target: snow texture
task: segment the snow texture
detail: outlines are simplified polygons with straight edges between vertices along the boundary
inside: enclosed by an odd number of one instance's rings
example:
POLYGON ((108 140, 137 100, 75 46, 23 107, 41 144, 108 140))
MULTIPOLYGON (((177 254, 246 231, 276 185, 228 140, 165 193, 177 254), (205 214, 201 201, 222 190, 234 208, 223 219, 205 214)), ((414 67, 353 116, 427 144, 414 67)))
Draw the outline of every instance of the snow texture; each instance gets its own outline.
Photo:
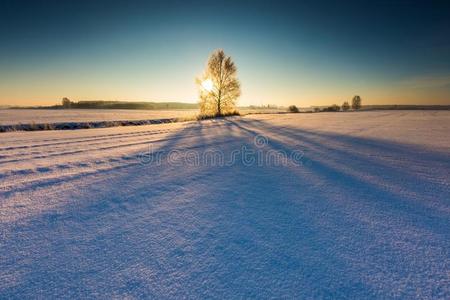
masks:
POLYGON ((85 122, 86 123, 104 121, 130 121, 156 119, 181 118, 188 117, 193 117, 198 113, 198 109, 162 110, 132 110, 110 109, 0 109, 0 125, 34 124, 43 124, 85 122))
POLYGON ((0 134, 0 298, 150 298, 259 298, 450 298, 450 111, 387 111, 381 112, 256 115, 220 120, 68 131, 18 132, 0 134), (227 156, 242 148, 259 152, 301 153, 297 160, 280 165, 275 163, 249 164, 238 158, 231 164, 188 163, 164 156, 174 150, 179 155, 215 150, 227 156), (160 161, 143 160, 147 153, 164 155, 160 161))

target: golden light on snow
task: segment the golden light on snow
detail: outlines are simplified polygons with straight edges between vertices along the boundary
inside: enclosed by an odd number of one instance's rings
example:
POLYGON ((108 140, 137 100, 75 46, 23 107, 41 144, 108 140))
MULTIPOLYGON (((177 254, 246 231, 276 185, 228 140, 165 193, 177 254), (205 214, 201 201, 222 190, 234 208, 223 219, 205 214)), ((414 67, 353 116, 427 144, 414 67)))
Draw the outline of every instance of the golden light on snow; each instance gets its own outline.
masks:
POLYGON ((214 85, 211 79, 207 79, 205 80, 201 83, 201 84, 204 89, 209 92, 211 92, 213 89, 214 85))

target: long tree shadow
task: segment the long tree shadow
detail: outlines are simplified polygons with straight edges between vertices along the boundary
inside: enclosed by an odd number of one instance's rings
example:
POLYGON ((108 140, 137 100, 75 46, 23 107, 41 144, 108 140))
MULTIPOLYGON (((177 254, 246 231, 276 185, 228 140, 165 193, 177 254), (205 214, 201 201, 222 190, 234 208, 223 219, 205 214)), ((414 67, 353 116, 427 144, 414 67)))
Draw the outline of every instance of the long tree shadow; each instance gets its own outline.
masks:
MULTIPOLYGON (((338 134, 312 132, 308 130, 283 128, 271 125, 261 121, 252 121, 242 120, 245 125, 258 129, 269 134, 275 139, 279 137, 288 138, 291 145, 296 141, 296 146, 308 148, 311 155, 322 156, 322 160, 329 160, 341 166, 347 165, 366 173, 379 171, 372 175, 383 176, 388 176, 390 180, 406 179, 401 185, 406 185, 413 189, 418 187, 416 183, 430 183, 435 185, 431 195, 435 196, 447 192, 448 179, 450 174, 450 155, 414 145, 408 145, 374 139, 349 136, 338 134)), ((421 191, 425 194, 430 191, 421 191)))
MULTIPOLYGON (((171 224, 185 221, 177 216, 175 221, 170 220, 172 211, 189 209, 189 198, 193 202, 195 195, 186 197, 186 191, 193 182, 201 181, 211 176, 207 166, 197 165, 191 168, 169 164, 166 156, 163 161, 152 164, 140 163, 140 152, 131 155, 130 167, 103 172, 82 178, 73 178, 73 185, 81 185, 73 190, 57 191, 56 196, 70 198, 64 205, 48 210, 44 209, 17 224, 2 225, 2 243, 0 247, 2 274, 25 273, 12 280, 15 282, 5 282, 0 287, 2 294, 12 296, 29 295, 33 289, 46 291, 42 296, 88 296, 102 291, 106 294, 118 289, 114 282, 102 287, 107 282, 107 278, 94 279, 101 270, 111 268, 117 271, 126 271, 131 265, 109 266, 106 257, 113 261, 136 263, 147 255, 151 263, 162 263, 150 258, 160 252, 163 257, 169 249, 159 249, 158 240, 164 241, 167 237, 151 235, 153 231, 159 232, 172 228, 171 224), (49 239, 48 243, 28 258, 32 261, 32 269, 25 272, 16 261, 23 259, 22 252, 28 252, 36 244, 41 244, 43 239, 49 239), (93 285, 85 287, 84 291, 77 290, 69 291, 66 284, 80 284, 87 278, 93 278, 93 285), (82 273, 70 271, 66 265, 85 265, 89 261, 93 266, 82 273), (39 235, 21 238, 27 231, 40 232, 39 235), (94 185, 89 184, 89 178, 95 178, 95 175, 101 175, 102 180, 96 180, 94 185), (143 231, 148 231, 151 241, 142 241, 143 231), (127 231, 136 226, 135 233, 127 231), (184 199, 179 199, 178 195, 185 195, 184 199), (148 224, 140 223, 145 219, 148 224), (100 247, 104 250, 96 253, 100 247), (22 249, 19 254, 15 249, 22 249), (177 208, 173 201, 181 207, 177 208), (71 241, 74 237, 78 242, 71 241)), ((203 147, 206 143, 203 122, 194 122, 169 136, 166 142, 150 151, 167 153, 172 150, 183 151, 203 147)), ((210 147, 216 147, 226 143, 229 137, 224 136, 209 140, 210 147)), ((177 228, 173 233, 169 230, 167 239, 177 238, 177 228)), ((225 125, 222 121, 210 128, 218 128, 225 125)))
POLYGON ((441 153, 430 153, 422 155, 423 149, 417 150, 411 150, 409 145, 403 145, 363 138, 336 136, 329 134, 319 134, 323 139, 319 140, 312 138, 308 131, 298 130, 288 130, 264 123, 260 121, 242 121, 233 124, 252 135, 256 135, 263 132, 270 136, 290 137, 290 143, 278 141, 277 137, 270 140, 270 146, 288 154, 300 146, 294 142, 298 139, 306 153, 301 168, 314 175, 324 178, 330 187, 337 186, 352 192, 360 191, 360 201, 368 203, 373 206, 379 206, 394 214, 399 213, 399 216, 406 216, 418 225, 424 226, 430 230, 446 234, 450 221, 448 217, 450 193, 448 187, 448 180, 443 183, 423 180, 414 174, 414 170, 387 164, 377 159, 380 154, 379 149, 383 149, 384 153, 402 158, 407 157, 415 161, 424 158, 426 164, 434 163, 428 170, 431 176, 438 172, 444 173, 448 172, 449 160, 441 153), (364 148, 365 154, 352 154, 357 147, 362 144, 364 148), (334 139, 338 140, 342 148, 330 147, 333 143, 334 139), (426 210, 428 218, 424 221, 423 214, 426 210), (373 149, 369 145, 376 145, 373 149), (399 189, 392 189, 398 185, 399 189), (246 126, 239 124, 243 122, 246 126))

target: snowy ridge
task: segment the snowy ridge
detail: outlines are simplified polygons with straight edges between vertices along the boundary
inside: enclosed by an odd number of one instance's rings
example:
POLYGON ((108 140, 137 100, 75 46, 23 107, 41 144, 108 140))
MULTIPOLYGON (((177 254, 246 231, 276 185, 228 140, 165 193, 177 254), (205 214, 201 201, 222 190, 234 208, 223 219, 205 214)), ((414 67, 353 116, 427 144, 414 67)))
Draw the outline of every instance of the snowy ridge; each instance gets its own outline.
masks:
POLYGON ((154 124, 171 123, 179 121, 177 118, 168 118, 166 119, 159 119, 137 120, 115 121, 104 121, 82 122, 64 122, 60 123, 22 124, 4 125, 0 125, 0 132, 21 131, 33 131, 56 130, 69 130, 82 129, 99 128, 103 128, 123 126, 133 126, 154 124))

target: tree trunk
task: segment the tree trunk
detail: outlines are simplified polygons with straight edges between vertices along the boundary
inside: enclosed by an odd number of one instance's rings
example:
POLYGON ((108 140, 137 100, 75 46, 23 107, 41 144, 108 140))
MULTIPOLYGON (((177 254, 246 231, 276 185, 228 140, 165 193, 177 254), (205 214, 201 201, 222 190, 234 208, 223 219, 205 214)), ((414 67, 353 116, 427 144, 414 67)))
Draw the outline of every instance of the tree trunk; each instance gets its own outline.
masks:
POLYGON ((221 115, 221 102, 222 84, 223 71, 222 68, 223 61, 221 58, 220 62, 219 73, 219 77, 218 98, 218 102, 217 100, 218 107, 217 111, 219 116, 221 115))
POLYGON ((217 104, 217 110, 219 117, 221 114, 221 90, 219 90, 219 92, 217 104))

